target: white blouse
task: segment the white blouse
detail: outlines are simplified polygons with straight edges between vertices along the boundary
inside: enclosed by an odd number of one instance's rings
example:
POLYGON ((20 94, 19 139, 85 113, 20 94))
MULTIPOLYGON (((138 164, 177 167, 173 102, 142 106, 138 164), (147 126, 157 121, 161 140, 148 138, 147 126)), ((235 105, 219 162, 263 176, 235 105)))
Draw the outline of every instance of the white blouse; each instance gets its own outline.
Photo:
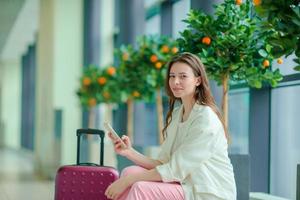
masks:
POLYGON ((228 157, 227 142, 222 124, 213 110, 208 106, 195 104, 188 118, 185 122, 181 122, 183 106, 175 108, 172 114, 172 120, 167 129, 167 137, 163 144, 158 158, 163 164, 156 167, 164 182, 180 182, 184 191, 186 200, 202 200, 210 194, 216 197, 215 199, 236 200, 236 188, 232 165, 228 157))

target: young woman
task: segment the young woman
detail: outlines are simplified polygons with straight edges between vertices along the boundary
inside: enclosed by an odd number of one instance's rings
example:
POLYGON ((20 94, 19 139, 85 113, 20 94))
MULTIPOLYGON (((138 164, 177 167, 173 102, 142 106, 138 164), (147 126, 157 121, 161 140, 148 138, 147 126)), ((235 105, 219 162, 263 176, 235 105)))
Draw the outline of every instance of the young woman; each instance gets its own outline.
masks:
POLYGON ((127 147, 122 149, 119 141, 114 141, 115 149, 116 153, 126 157, 134 162, 137 166, 128 167, 124 169, 120 178, 109 186, 105 193, 109 199, 128 200, 169 200, 173 199, 184 200, 236 200, 236 189, 233 169, 228 154, 227 132, 210 90, 208 81, 204 67, 199 58, 191 53, 182 53, 173 58, 168 65, 166 87, 166 91, 169 97, 170 108, 166 119, 166 124, 163 130, 165 140, 161 147, 161 151, 157 160, 149 158, 139 153, 132 148, 130 140, 126 135, 121 137, 127 147), (181 106, 173 108, 177 100, 181 106))

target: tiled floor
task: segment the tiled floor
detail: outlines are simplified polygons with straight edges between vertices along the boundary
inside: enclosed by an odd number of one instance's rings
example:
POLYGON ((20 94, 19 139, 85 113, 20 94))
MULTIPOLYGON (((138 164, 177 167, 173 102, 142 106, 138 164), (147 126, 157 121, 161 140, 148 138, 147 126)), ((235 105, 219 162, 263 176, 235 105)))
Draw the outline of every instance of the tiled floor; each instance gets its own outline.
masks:
POLYGON ((53 181, 46 180, 42 180, 33 174, 33 169, 32 158, 28 155, 26 153, 13 151, 15 150, 0 149, 0 200, 54 200, 54 185, 53 181))

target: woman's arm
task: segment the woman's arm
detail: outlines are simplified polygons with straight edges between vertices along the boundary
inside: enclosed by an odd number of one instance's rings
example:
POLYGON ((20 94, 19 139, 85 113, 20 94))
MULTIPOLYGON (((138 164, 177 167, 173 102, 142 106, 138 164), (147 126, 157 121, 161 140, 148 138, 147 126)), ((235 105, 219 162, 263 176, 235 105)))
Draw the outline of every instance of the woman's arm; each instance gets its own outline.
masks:
POLYGON ((135 164, 147 169, 152 169, 156 167, 157 166, 163 164, 160 161, 147 157, 139 152, 132 148, 125 156, 130 160, 134 162, 135 164))
POLYGON ((149 170, 139 173, 131 175, 129 175, 123 178, 126 178, 130 186, 136 182, 141 181, 162 181, 161 175, 159 173, 156 169, 156 168, 149 170))
POLYGON ((121 142, 122 141, 118 140, 114 141, 113 136, 112 138, 111 133, 109 133, 109 137, 113 140, 114 144, 114 148, 116 153, 125 157, 134 162, 135 164, 147 169, 152 169, 156 167, 157 165, 161 165, 162 164, 160 161, 149 158, 138 152, 132 147, 129 137, 125 135, 123 135, 121 139, 122 139, 126 146, 127 147, 122 147, 121 142))
POLYGON ((129 176, 122 177, 110 185, 105 192, 105 194, 108 198, 113 199, 115 199, 125 191, 125 189, 131 186, 135 183, 139 181, 161 181, 162 179, 160 175, 156 169, 154 168, 155 169, 147 170, 145 171, 137 174, 127 175, 129 176))

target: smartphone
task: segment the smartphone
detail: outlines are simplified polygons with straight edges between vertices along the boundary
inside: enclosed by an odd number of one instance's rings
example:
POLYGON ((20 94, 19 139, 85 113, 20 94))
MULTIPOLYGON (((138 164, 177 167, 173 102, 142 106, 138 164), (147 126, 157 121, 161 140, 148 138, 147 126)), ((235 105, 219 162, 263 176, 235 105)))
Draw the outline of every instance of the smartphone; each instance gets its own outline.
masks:
POLYGON ((109 123, 105 122, 104 125, 104 126, 107 131, 112 133, 112 136, 114 141, 119 140, 121 141, 121 146, 122 148, 126 148, 126 145, 123 141, 111 126, 109 123))

